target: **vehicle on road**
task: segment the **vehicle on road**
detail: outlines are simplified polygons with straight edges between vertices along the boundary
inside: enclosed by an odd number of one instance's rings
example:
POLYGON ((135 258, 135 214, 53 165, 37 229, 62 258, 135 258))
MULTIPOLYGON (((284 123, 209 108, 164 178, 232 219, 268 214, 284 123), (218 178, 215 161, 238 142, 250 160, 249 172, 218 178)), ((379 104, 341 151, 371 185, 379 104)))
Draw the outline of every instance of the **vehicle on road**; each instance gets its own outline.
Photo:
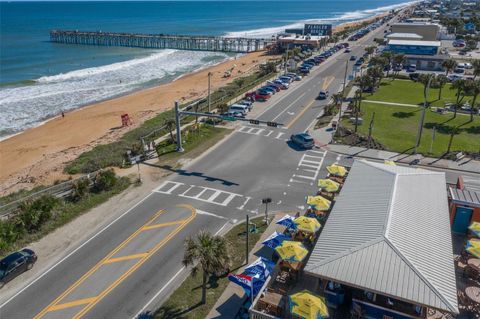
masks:
POLYGON ((318 99, 322 100, 327 98, 329 95, 329 94, 328 90, 322 90, 319 92, 318 99))
POLYGON ((7 283, 23 273, 24 272, 31 269, 37 260, 37 256, 33 250, 27 249, 23 249, 23 250, 15 252, 11 254, 0 260, 0 289, 7 283))
POLYGON ((315 146, 314 139, 307 133, 297 133, 299 134, 295 134, 291 135, 290 140, 295 144, 305 149, 310 149, 314 147, 315 146))

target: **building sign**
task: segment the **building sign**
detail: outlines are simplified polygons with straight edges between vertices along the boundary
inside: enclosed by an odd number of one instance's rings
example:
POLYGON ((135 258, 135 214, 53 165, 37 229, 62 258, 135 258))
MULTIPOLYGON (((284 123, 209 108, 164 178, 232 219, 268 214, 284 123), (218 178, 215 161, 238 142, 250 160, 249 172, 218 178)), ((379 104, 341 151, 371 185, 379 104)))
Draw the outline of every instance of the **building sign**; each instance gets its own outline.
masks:
POLYGON ((304 31, 303 29, 285 29, 285 33, 292 34, 302 35, 304 31))
POLYGON ((308 34, 316 36, 331 36, 332 34, 332 25, 330 24, 305 24, 304 27, 304 34, 308 34))

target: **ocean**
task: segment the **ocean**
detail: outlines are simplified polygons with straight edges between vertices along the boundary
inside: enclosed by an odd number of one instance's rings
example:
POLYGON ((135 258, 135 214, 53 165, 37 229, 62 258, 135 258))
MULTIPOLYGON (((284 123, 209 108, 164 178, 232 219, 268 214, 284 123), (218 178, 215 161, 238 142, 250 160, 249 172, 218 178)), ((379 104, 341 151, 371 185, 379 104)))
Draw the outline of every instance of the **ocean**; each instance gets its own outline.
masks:
POLYGON ((66 45, 49 42, 49 30, 54 29, 66 29, 88 31, 133 32, 193 35, 220 35, 258 37, 268 37, 287 28, 298 27, 306 22, 338 24, 367 17, 402 6, 406 0, 331 0, 289 1, 272 1, 163 1, 49 2, 0 2, 0 139, 38 125, 61 112, 78 108, 85 105, 174 80, 182 75, 234 57, 234 54, 208 52, 66 45))

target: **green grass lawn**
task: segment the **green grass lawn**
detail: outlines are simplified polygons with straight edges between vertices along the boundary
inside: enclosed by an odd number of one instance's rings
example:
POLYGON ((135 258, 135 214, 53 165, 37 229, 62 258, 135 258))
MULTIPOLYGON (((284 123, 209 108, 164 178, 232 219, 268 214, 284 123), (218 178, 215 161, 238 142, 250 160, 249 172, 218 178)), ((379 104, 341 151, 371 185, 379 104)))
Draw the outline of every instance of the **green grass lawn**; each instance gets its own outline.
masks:
MULTIPOLYGON (((181 285, 155 313, 155 318, 159 319, 172 318, 196 318, 201 319, 205 318, 212 308, 229 283, 227 276, 216 278, 211 278, 207 286, 207 303, 200 306, 202 277, 200 273, 196 277, 188 276, 181 285)), ((225 235, 231 246, 232 266, 232 272, 244 265, 246 249, 245 222, 236 226, 225 235)), ((262 217, 249 220, 257 225, 258 233, 251 233, 249 237, 249 250, 253 249, 254 245, 260 238, 261 234, 265 231, 266 227, 262 217)))
MULTIPOLYGON (((362 117, 364 121, 363 125, 359 126, 359 133, 363 135, 368 135, 368 127, 374 111, 375 115, 373 134, 374 139, 391 151, 412 153, 421 114, 422 108, 373 104, 366 102, 362 102, 362 117)), ((427 110, 424 124, 424 128, 420 145, 417 152, 427 155, 431 155, 438 157, 446 152, 452 128, 459 126, 460 133, 454 137, 452 145, 451 151, 459 151, 480 152, 480 118, 476 116, 473 122, 469 122, 470 117, 465 115, 459 115, 453 120, 453 114, 449 113, 443 115, 427 110), (436 125, 436 135, 433 145, 432 154, 428 154, 432 138, 432 128, 436 125)), ((353 125, 345 118, 342 122, 348 127, 353 128, 353 125)), ((382 88, 379 93, 385 96, 383 92, 381 92, 382 88)))
MULTIPOLYGON (((365 94, 363 99, 368 100, 382 101, 405 104, 423 105, 423 84, 409 80, 398 80, 384 79, 381 83, 379 90, 373 94, 365 94)), ((429 101, 432 106, 444 107, 445 102, 456 102, 455 91, 450 89, 451 85, 447 83, 442 90, 442 95, 440 100, 438 99, 439 89, 431 88, 429 91, 429 101)), ((469 101, 472 97, 466 97, 463 102, 469 101)))

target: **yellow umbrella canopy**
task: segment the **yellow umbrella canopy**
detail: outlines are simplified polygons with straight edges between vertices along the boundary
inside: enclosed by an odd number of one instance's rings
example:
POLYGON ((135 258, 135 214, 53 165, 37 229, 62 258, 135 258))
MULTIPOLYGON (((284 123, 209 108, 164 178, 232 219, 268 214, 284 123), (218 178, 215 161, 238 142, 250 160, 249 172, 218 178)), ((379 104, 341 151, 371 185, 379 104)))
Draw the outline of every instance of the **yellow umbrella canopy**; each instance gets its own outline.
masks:
POLYGON ((293 221, 297 225, 297 229, 303 231, 313 233, 319 230, 321 226, 317 219, 304 216, 300 216, 293 221))
POLYGON ((308 251, 301 242, 294 241, 290 241, 284 240, 282 244, 276 247, 275 250, 279 255, 281 259, 286 261, 293 262, 301 262, 305 258, 308 253, 308 251))
POLYGON ((335 192, 339 190, 340 184, 330 179, 319 179, 318 182, 318 187, 326 191, 331 192, 335 192))
POLYGON ((332 164, 332 165, 326 167, 328 172, 332 175, 342 177, 346 175, 347 171, 345 167, 336 164, 332 164))
POLYGON ((478 258, 480 258, 480 240, 476 239, 472 239, 467 242, 466 251, 472 255, 478 258))
POLYGON ((480 222, 473 222, 469 227, 469 229, 475 236, 480 237, 480 222))
POLYGON ((390 160, 386 160, 385 159, 384 164, 389 165, 396 165, 394 161, 390 160))
POLYGON ((308 205, 313 206, 314 206, 316 210, 323 211, 325 211, 329 209, 331 205, 331 201, 328 200, 321 196, 317 195, 318 196, 307 196, 306 201, 308 205))
POLYGON ((298 316, 305 319, 329 318, 328 309, 326 303, 325 298, 313 294, 307 290, 289 296, 290 312, 291 310, 292 315, 298 316))

